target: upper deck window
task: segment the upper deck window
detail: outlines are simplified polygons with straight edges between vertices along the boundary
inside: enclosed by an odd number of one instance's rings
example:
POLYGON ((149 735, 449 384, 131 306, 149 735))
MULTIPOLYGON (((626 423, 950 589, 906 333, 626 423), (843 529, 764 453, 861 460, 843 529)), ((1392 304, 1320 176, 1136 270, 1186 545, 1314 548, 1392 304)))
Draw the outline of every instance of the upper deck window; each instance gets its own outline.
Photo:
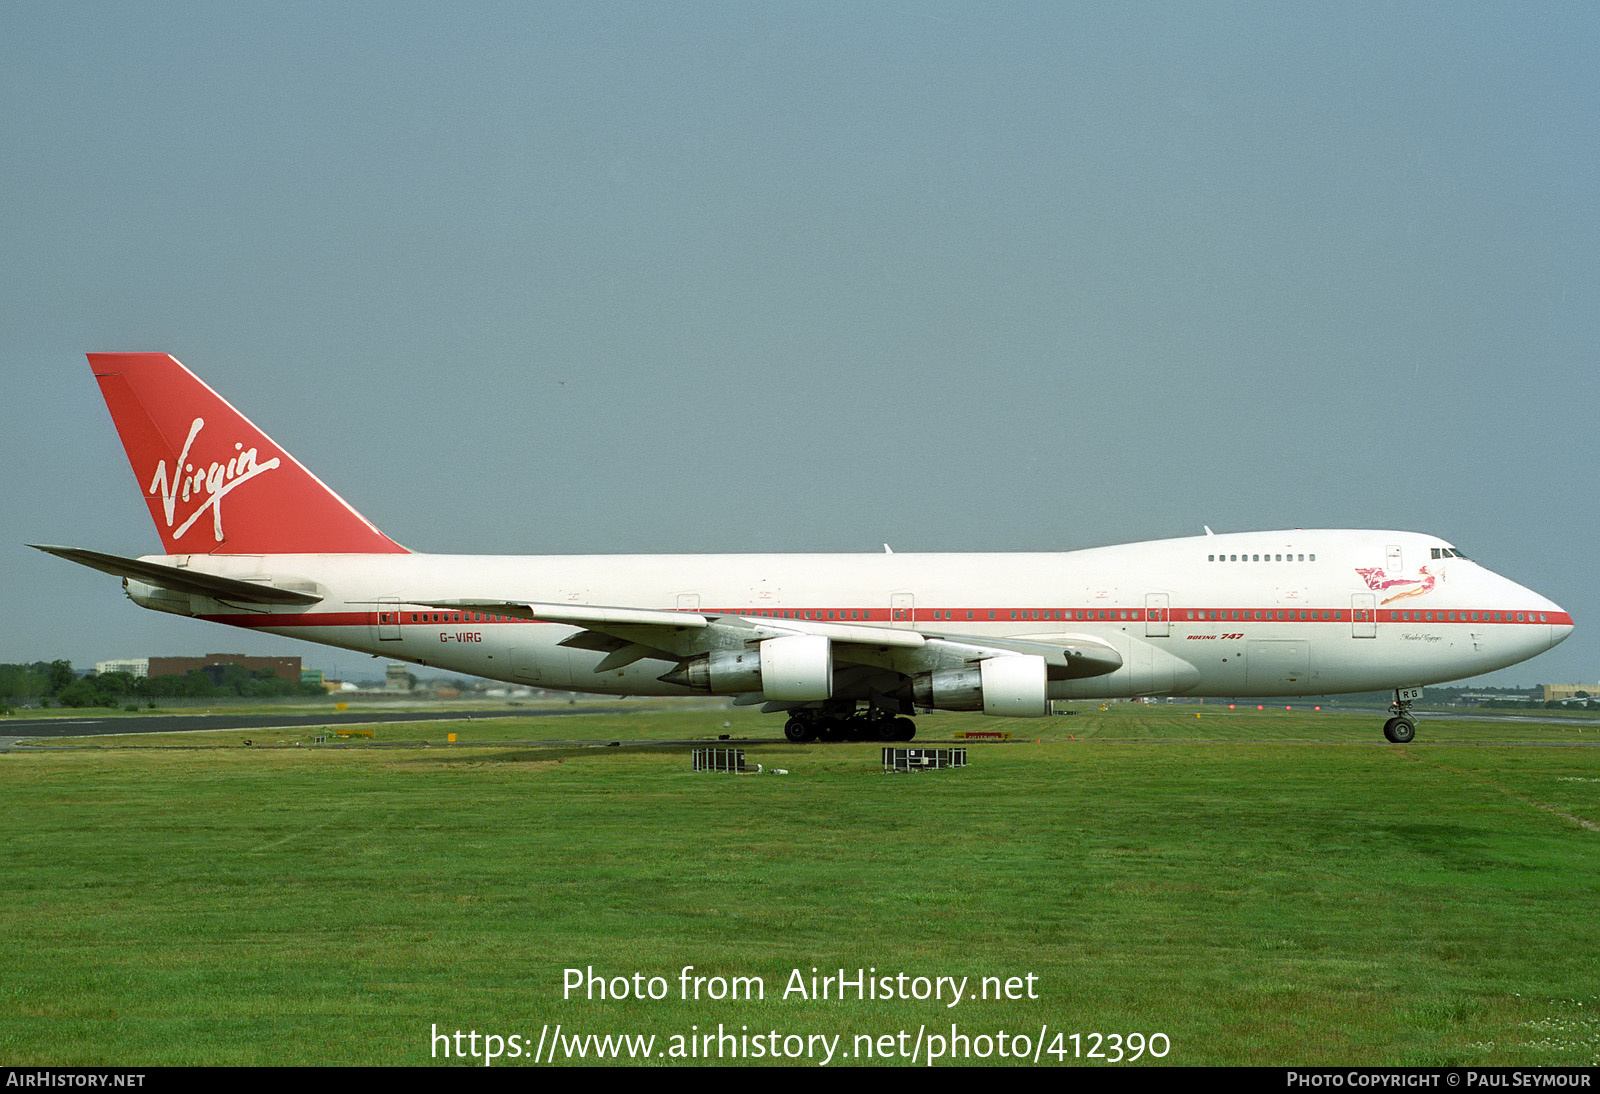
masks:
MULTIPOLYGON (((1316 562, 1316 554, 1288 552, 1287 553, 1251 554, 1207 554, 1207 562, 1316 562)), ((1436 552, 1443 550, 1446 555, 1451 554, 1451 549, 1442 549, 1434 548, 1436 552)), ((1456 557, 1466 557, 1458 552, 1454 552, 1456 557)), ((1441 554, 1435 553, 1434 558, 1440 558, 1441 554)))

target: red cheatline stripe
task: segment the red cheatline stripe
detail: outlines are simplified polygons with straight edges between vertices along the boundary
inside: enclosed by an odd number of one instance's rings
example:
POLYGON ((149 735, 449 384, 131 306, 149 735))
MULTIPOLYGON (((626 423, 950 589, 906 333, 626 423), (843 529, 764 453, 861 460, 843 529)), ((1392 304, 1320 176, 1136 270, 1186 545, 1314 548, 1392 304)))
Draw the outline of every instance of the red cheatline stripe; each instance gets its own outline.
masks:
MULTIPOLYGON (((1186 608, 1147 612, 1143 609, 1074 608, 930 609, 702 609, 698 613, 713 616, 727 615, 807 622, 912 622, 932 625, 1003 622, 1099 623, 1164 621, 1176 626, 1265 622, 1284 623, 1340 623, 1363 622, 1435 625, 1573 625, 1570 614, 1563 612, 1393 609, 1358 611, 1347 609, 1186 608)), ((379 612, 308 612, 304 613, 204 615, 201 619, 235 626, 262 628, 380 626, 379 612)), ((396 612, 403 626, 522 623, 535 621, 504 618, 497 620, 482 613, 396 612)), ((380 625, 393 625, 387 617, 380 625)))

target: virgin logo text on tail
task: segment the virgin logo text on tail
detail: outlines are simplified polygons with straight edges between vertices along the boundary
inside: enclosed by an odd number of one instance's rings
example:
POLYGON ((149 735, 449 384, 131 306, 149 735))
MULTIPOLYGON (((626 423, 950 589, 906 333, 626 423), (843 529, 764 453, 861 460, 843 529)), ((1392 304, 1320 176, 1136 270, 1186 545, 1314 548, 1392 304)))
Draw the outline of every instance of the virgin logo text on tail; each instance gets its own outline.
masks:
POLYGON ((185 503, 204 497, 205 501, 192 511, 173 533, 173 539, 180 539, 208 508, 212 513, 214 538, 219 544, 224 538, 220 500, 232 490, 260 474, 280 466, 277 456, 263 463, 257 463, 257 449, 245 449, 241 441, 234 444, 236 454, 225 463, 214 462, 198 467, 188 461, 190 450, 204 425, 204 420, 198 417, 193 420, 187 439, 170 473, 165 459, 159 463, 147 493, 161 496, 166 524, 169 529, 173 527, 178 500, 185 503))

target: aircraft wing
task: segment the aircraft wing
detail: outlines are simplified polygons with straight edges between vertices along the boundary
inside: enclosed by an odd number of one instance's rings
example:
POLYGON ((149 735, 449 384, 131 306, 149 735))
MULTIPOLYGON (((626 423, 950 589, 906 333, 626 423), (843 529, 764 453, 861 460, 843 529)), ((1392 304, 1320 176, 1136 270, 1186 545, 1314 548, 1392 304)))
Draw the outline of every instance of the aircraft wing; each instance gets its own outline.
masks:
POLYGON ((678 662, 717 652, 753 648, 768 639, 799 635, 828 637, 836 663, 886 669, 907 675, 959 668, 1000 656, 1029 655, 1044 658, 1049 678, 1066 679, 1096 676, 1116 671, 1124 661, 1115 647, 1093 636, 1066 634, 1049 638, 995 638, 876 626, 868 624, 736 615, 713 615, 699 612, 567 604, 459 599, 422 601, 432 607, 479 611, 581 628, 561 645, 608 654, 594 671, 606 672, 648 657, 678 662))
POLYGON ((102 572, 159 586, 178 592, 203 595, 223 602, 277 605, 305 605, 319 602, 323 598, 313 592, 210 574, 197 570, 72 547, 30 544, 34 548, 102 572))

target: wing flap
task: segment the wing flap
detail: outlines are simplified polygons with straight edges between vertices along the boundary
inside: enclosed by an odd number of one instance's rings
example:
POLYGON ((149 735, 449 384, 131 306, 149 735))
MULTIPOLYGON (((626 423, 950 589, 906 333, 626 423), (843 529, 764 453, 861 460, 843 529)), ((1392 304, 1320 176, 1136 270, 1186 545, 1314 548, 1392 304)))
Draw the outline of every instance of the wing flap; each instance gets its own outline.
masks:
POLYGON ((1018 654, 1044 657, 1051 679, 1067 679, 1102 675, 1117 670, 1124 662, 1116 648, 1089 634, 1020 639, 938 634, 861 624, 743 615, 714 616, 690 611, 481 599, 420 600, 432 607, 481 611, 578 627, 579 632, 562 641, 561 645, 608 654, 602 662, 609 670, 651 656, 682 660, 721 650, 745 648, 771 638, 800 634, 828 637, 837 664, 856 664, 910 674, 968 665, 994 657, 1018 654))
POLYGON ((698 629, 709 625, 709 618, 698 613, 667 610, 485 599, 450 599, 446 600, 419 600, 414 602, 438 608, 480 611, 539 621, 561 623, 602 631, 608 627, 628 625, 662 626, 680 629, 698 629))

